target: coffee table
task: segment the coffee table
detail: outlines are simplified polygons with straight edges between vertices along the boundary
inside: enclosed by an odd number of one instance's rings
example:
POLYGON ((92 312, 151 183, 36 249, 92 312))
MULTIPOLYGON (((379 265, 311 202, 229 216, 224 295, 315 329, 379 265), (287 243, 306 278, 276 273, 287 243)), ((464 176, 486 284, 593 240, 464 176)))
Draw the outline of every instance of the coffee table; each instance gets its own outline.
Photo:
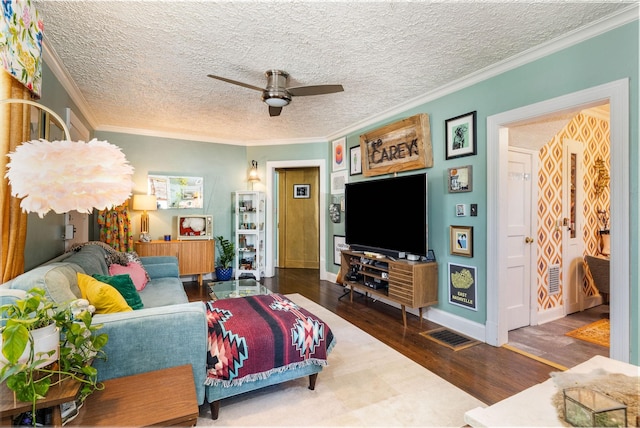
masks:
POLYGON ((208 284, 211 299, 213 300, 242 297, 256 295, 262 295, 271 294, 271 291, 254 279, 240 279, 238 280, 210 282, 208 284))

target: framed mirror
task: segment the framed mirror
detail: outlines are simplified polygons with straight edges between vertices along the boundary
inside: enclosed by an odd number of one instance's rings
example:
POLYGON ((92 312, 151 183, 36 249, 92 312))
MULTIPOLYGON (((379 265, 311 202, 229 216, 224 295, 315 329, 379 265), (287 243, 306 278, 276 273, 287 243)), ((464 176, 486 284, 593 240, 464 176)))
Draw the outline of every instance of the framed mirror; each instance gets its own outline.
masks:
POLYGON ((203 208, 203 177, 199 177, 170 175, 150 174, 148 177, 148 194, 155 195, 156 197, 159 209, 182 209, 203 208))

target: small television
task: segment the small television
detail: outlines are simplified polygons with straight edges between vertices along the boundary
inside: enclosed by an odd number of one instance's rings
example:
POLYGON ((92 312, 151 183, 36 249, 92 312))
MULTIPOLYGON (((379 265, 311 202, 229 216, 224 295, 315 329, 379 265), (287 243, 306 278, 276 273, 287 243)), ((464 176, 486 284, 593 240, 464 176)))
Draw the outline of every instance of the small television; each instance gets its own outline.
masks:
POLYGON ((175 217, 176 225, 176 236, 178 240, 209 240, 213 239, 213 217, 210 215, 180 215, 175 217))
POLYGON ((416 174, 345 184, 345 240, 352 250, 375 252, 403 259, 406 255, 423 256, 428 255, 428 222, 427 173, 416 174))

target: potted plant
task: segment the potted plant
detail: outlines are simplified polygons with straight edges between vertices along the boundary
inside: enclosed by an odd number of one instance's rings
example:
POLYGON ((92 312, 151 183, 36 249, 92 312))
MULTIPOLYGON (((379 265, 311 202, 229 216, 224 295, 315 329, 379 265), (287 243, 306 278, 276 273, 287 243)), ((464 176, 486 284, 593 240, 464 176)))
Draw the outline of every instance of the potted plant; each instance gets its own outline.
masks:
POLYGON ((217 281, 226 281, 231 279, 233 272, 232 264, 235 256, 235 247, 233 243, 221 236, 217 236, 215 239, 219 248, 219 256, 217 265, 215 269, 217 281))
POLYGON ((91 308, 88 301, 81 299, 59 306, 55 305, 47 298, 44 290, 35 288, 26 293, 25 297, 0 307, 2 318, 2 352, 0 376, 0 382, 6 382, 8 388, 12 390, 18 400, 32 403, 32 413, 35 414, 37 400, 46 397, 50 387, 71 378, 81 383, 80 398, 81 402, 98 387, 97 370, 90 365, 94 358, 105 358, 101 350, 108 341, 107 335, 95 333, 101 326, 92 325, 91 308), (53 344, 45 345, 46 339, 54 337, 53 344), (42 330, 49 331, 42 335, 42 330))

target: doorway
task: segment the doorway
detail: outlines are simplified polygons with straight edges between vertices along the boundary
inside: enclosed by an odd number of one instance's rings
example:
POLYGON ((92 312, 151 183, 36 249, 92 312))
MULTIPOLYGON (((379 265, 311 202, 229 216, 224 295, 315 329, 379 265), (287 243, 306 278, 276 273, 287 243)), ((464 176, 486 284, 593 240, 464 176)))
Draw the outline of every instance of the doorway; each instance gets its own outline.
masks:
POLYGON ((319 269, 319 206, 318 202, 319 190, 319 174, 317 166, 291 169, 277 169, 278 178, 277 215, 278 234, 277 241, 277 252, 278 268, 296 268, 319 269))
POLYGON ((497 255, 487 261, 487 320, 485 330, 485 341, 498 347, 508 342, 507 295, 505 291, 506 267, 504 263, 508 249, 505 241, 506 231, 507 208, 499 203, 507 198, 506 177, 509 140, 509 126, 547 119, 561 113, 572 113, 609 101, 611 106, 610 121, 611 163, 611 261, 611 340, 610 357, 627 363, 630 357, 629 314, 628 300, 630 295, 629 272, 629 220, 626 215, 629 208, 629 183, 623 178, 628 176, 629 128, 629 83, 627 78, 617 81, 495 115, 487 118, 487 142, 488 146, 487 167, 488 218, 487 227, 487 253, 497 255))
POLYGON ((282 168, 295 168, 314 167, 318 168, 319 176, 319 194, 318 198, 319 214, 319 272, 320 280, 328 280, 328 274, 326 268, 326 214, 328 210, 327 205, 327 185, 328 181, 326 163, 326 159, 313 159, 309 160, 266 161, 266 181, 267 213, 269 225, 266 230, 267 252, 267 257, 265 271, 265 276, 272 277, 275 275, 275 270, 277 250, 276 236, 277 226, 277 195, 278 187, 277 174, 276 170, 282 168))

